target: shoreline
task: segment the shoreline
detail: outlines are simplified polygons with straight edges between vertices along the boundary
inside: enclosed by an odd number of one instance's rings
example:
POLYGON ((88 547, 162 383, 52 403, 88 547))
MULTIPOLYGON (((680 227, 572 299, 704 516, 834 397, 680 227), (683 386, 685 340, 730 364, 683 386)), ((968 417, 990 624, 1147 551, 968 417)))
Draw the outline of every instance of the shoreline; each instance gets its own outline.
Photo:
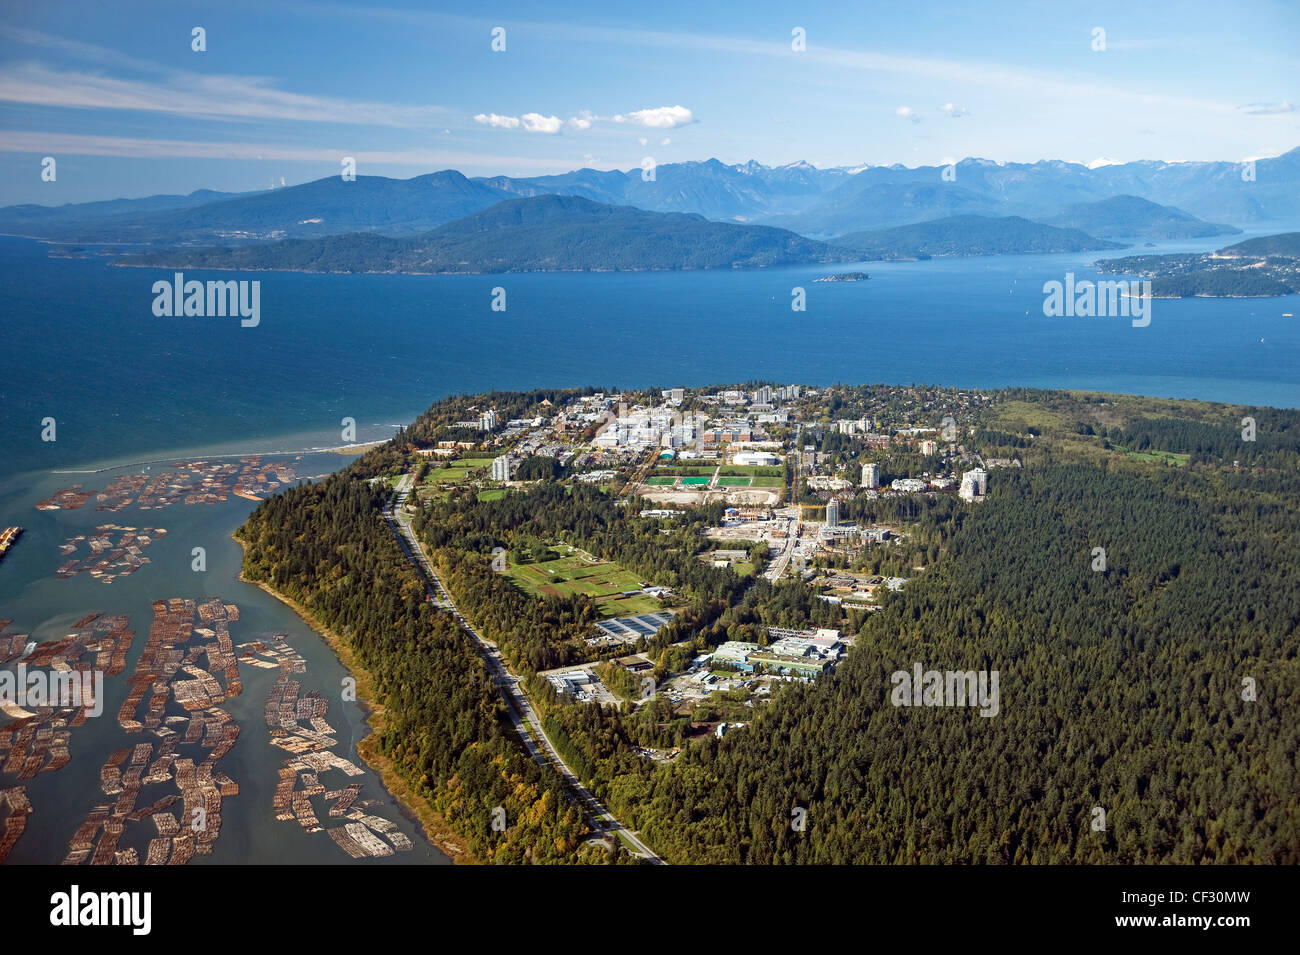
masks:
POLYGON ((388 439, 363 443, 330 447, 291 450, 249 451, 215 454, 200 454, 175 456, 151 460, 129 462, 90 469, 50 469, 49 474, 97 474, 127 468, 213 459, 243 458, 253 456, 268 457, 294 455, 334 453, 339 455, 360 454, 385 443, 388 439))
MULTIPOLYGON (((415 793, 409 783, 395 771, 391 760, 378 751, 376 739, 385 719, 385 707, 374 702, 372 678, 369 672, 357 663, 349 646, 335 632, 320 624, 310 612, 292 599, 264 583, 246 578, 241 568, 237 580, 259 588, 291 609, 326 645, 357 682, 357 699, 365 715, 368 731, 356 745, 357 752, 369 769, 378 776, 383 786, 407 818, 417 823, 425 838, 454 865, 481 864, 482 860, 472 856, 467 843, 425 799, 415 793)), ((246 544, 232 535, 233 539, 246 554, 246 544)))

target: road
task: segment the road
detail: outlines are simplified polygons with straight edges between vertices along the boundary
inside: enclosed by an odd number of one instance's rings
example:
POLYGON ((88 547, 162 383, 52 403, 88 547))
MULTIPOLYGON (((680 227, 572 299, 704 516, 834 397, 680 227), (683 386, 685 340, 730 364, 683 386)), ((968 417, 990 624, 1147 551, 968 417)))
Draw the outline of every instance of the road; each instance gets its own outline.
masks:
POLYGON ((453 615, 462 628, 471 635, 506 703, 511 721, 531 755, 542 765, 549 764, 560 774, 578 804, 587 813, 594 830, 621 840, 632 853, 654 864, 666 863, 609 812, 583 784, 563 760, 547 736, 523 689, 520 679, 509 671, 495 643, 481 635, 456 607, 451 596, 436 573, 424 549, 418 541, 404 512, 414 475, 407 473, 395 488, 394 503, 384 509, 384 516, 406 555, 426 580, 429 598, 438 606, 453 615))

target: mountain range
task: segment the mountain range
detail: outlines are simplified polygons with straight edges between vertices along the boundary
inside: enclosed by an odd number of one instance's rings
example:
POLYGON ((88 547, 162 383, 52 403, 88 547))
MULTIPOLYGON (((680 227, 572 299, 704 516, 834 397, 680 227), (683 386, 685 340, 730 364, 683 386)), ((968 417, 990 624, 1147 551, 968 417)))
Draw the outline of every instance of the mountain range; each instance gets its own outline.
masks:
POLYGON ((1142 161, 1096 167, 1054 160, 1023 164, 967 158, 950 166, 869 166, 820 169, 805 162, 772 167, 752 161, 729 165, 716 160, 658 165, 651 180, 642 170, 612 171, 581 169, 560 175, 518 178, 503 176, 469 178, 452 169, 406 179, 361 176, 347 183, 337 176, 271 191, 233 195, 202 190, 191 194, 49 207, 26 205, 0 208, 0 232, 68 242, 157 244, 233 244, 289 238, 313 238, 359 232, 394 237, 419 235, 509 199, 562 195, 655 212, 688 213, 719 221, 772 225, 816 240, 957 216, 1020 217, 1054 226, 1079 229, 1097 237, 1175 238, 1230 231, 1236 226, 1300 221, 1300 148, 1256 163, 1142 161))

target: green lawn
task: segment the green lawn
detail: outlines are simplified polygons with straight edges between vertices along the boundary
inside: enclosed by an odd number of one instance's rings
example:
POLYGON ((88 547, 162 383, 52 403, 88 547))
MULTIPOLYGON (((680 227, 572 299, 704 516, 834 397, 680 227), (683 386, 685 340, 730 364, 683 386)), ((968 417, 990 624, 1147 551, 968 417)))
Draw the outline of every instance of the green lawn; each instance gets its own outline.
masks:
POLYGON ((455 465, 470 468, 476 468, 481 467, 486 468, 490 467, 494 459, 492 458, 467 458, 458 459, 455 463, 455 465))
POLYGON ((657 599, 643 595, 621 598, 617 595, 623 592, 640 589, 640 578, 612 562, 590 562, 580 556, 566 556, 548 562, 508 566, 506 572, 525 593, 561 596, 572 592, 595 598, 602 613, 607 617, 635 615, 661 609, 657 599), (561 578, 560 583, 553 580, 557 577, 561 578))
POLYGON ((444 467, 431 470, 425 480, 425 484, 435 485, 445 483, 457 483, 465 481, 470 473, 469 469, 461 467, 444 467))
POLYGON ((731 487, 746 487, 751 485, 752 478, 748 477, 720 477, 717 482, 718 486, 731 487))
POLYGON ((678 480, 674 477, 654 476, 646 479, 644 483, 648 485, 659 486, 671 486, 678 480))
POLYGON ((707 477, 685 477, 680 480, 683 486, 699 486, 708 484, 711 479, 707 477))
POLYGON ((760 476, 752 478, 751 486, 757 488, 780 488, 784 487, 786 482, 783 477, 771 477, 760 476))
POLYGON ((479 491, 477 497, 479 501, 488 501, 500 499, 505 496, 509 491, 505 488, 497 488, 479 491))
POLYGON ((783 477, 785 472, 783 466, 745 466, 729 465, 721 468, 720 474, 729 476, 774 477, 783 477))

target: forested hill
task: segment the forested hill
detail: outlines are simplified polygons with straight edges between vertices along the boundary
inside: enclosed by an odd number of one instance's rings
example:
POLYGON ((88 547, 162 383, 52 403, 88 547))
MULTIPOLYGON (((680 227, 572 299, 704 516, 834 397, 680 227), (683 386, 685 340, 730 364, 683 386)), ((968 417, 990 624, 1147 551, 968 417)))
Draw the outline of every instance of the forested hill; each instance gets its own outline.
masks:
POLYGON ((1123 249, 1121 244, 1096 238, 1074 228, 1059 228, 1030 221, 1017 216, 995 217, 976 215, 959 215, 932 221, 880 230, 856 232, 840 236, 833 243, 858 253, 863 259, 901 259, 940 256, 965 256, 1123 249))
POLYGON ((626 271, 749 268, 852 260, 850 253, 782 229, 708 221, 696 214, 650 212, 626 206, 611 206, 576 197, 551 195, 505 201, 414 238, 395 238, 357 234, 229 248, 186 249, 124 257, 120 264, 151 267, 319 271, 324 272, 499 273, 521 271, 626 271))
POLYGON ((1211 253, 1185 253, 1133 256, 1102 260, 1096 263, 1099 271, 1151 276, 1153 294, 1157 297, 1263 297, 1280 296, 1300 292, 1300 233, 1286 233, 1246 240, 1211 253))
MULTIPOLYGON (((1247 475, 1189 475, 1170 467, 1151 476, 1083 465, 1062 465, 998 473, 991 498, 963 519, 952 537, 952 557, 869 620, 848 660, 831 679, 784 692, 744 730, 686 751, 669 772, 643 774, 630 759, 605 763, 616 805, 625 800, 651 843, 677 861, 768 863, 1019 863, 1300 862, 1300 772, 1300 675, 1293 663, 1300 646, 1300 591, 1289 578, 1300 563, 1300 483, 1293 470, 1260 483, 1247 475), (964 708, 909 709, 890 705, 890 673, 918 662, 927 668, 1000 670, 1001 713, 991 720, 964 708), (807 809, 807 831, 791 831, 791 807, 807 809), (1095 546, 1106 546, 1107 571, 1091 570, 1095 546), (1245 677, 1256 680, 1258 699, 1242 700, 1245 677), (1092 830, 1096 807, 1105 811, 1105 832, 1092 830)), ((616 728, 584 712, 571 718, 607 749, 616 728)))
POLYGON ((606 853, 583 844, 588 828, 553 770, 542 771, 525 750, 505 718, 496 687, 468 637, 448 615, 435 612, 425 598, 423 588, 380 515, 385 492, 366 482, 337 474, 320 483, 295 487, 262 502, 236 534, 246 547, 243 574, 300 603, 322 624, 342 636, 373 679, 376 697, 367 701, 384 707, 377 747, 401 776, 467 842, 476 859, 498 862, 606 861, 606 853), (492 809, 504 807, 510 824, 504 832, 492 831, 492 809))
MULTIPOLYGON (((615 490, 551 479, 495 497, 431 486, 413 520, 464 612, 493 639, 520 674, 555 746, 610 810, 670 863, 1300 863, 1300 586, 1300 413, 1118 396, 1015 390, 995 394, 982 410, 967 445, 988 458, 1016 456, 1024 467, 992 469, 987 500, 971 505, 950 494, 846 502, 854 519, 900 527, 903 542, 888 549, 916 555, 926 567, 870 614, 833 607, 801 581, 754 584, 701 558, 710 546, 698 531, 721 518, 717 504, 663 522, 616 503, 615 490), (490 565, 493 547, 510 553, 561 540, 674 589, 679 616, 644 645, 659 680, 726 639, 760 641, 769 627, 844 627, 857 641, 835 673, 810 684, 779 685, 749 708, 719 692, 684 713, 669 696, 605 707, 561 699, 534 670, 589 658, 593 600, 581 594, 525 594, 490 565), (999 672, 999 707, 991 719, 972 707, 894 707, 890 674, 922 669, 999 672), (748 724, 717 737, 694 732, 702 710, 727 704, 748 724), (645 748, 682 749, 669 763, 645 758, 645 748), (805 810, 803 830, 791 828, 793 809, 805 810), (1258 427, 1245 437, 1242 416, 1258 427)), ((378 514, 383 497, 367 479, 431 465, 412 450, 444 437, 484 396, 458 396, 439 403, 401 434, 320 485, 296 489, 262 504, 239 534, 249 543, 245 572, 298 600, 349 638, 379 681, 392 722, 381 737, 385 750, 483 850, 539 860, 586 858, 580 822, 563 812, 555 782, 531 764, 502 726, 490 685, 462 634, 426 604, 378 514), (478 807, 509 799, 536 824, 495 850, 478 807)), ((554 409, 575 392, 496 393, 489 401, 507 418, 554 409)))

